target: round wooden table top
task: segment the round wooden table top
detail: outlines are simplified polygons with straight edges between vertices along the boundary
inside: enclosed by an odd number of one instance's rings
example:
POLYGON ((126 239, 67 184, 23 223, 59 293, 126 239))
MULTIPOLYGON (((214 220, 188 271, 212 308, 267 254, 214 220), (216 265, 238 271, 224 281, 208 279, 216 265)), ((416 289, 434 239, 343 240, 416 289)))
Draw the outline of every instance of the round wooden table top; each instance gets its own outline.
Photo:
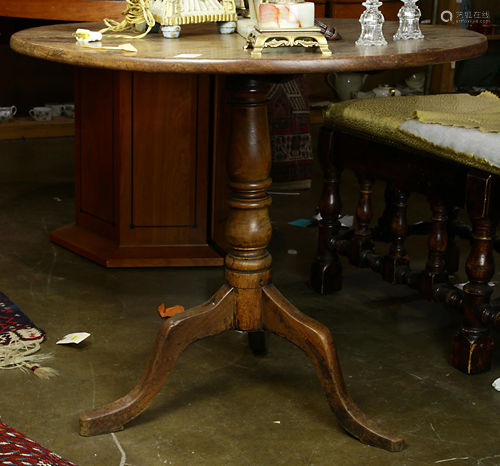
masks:
POLYGON ((118 70, 163 73, 272 74, 300 74, 305 73, 383 70, 443 63, 476 57, 487 50, 487 40, 485 36, 468 30, 445 26, 420 25, 426 39, 407 41, 393 41, 392 37, 397 30, 398 22, 385 22, 383 31, 389 45, 378 47, 355 46, 355 42, 360 36, 360 21, 353 19, 327 19, 323 22, 336 26, 343 40, 329 41, 332 56, 324 56, 316 49, 297 47, 264 48, 261 58, 251 57, 250 50, 244 50, 246 40, 237 33, 225 35, 219 33, 217 25, 213 23, 183 26, 179 39, 166 39, 160 34, 149 33, 144 39, 120 38, 103 35, 102 46, 115 46, 126 43, 132 43, 138 51, 130 53, 119 50, 94 50, 80 46, 72 35, 79 27, 96 31, 104 27, 103 23, 74 23, 39 27, 18 32, 11 37, 10 46, 17 52, 34 57, 78 66, 104 68, 118 70))

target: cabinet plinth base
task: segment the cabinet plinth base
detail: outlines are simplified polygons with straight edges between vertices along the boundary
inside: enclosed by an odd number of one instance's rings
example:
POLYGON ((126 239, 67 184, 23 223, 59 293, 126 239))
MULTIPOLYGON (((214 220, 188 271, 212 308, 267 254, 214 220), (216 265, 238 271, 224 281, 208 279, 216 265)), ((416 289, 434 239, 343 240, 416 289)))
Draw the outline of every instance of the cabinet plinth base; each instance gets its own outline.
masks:
POLYGON ((160 245, 120 246, 112 241, 87 231, 74 225, 74 223, 49 233, 49 240, 107 268, 128 267, 172 267, 195 266, 222 266, 224 262, 223 256, 206 244, 196 245, 160 245))

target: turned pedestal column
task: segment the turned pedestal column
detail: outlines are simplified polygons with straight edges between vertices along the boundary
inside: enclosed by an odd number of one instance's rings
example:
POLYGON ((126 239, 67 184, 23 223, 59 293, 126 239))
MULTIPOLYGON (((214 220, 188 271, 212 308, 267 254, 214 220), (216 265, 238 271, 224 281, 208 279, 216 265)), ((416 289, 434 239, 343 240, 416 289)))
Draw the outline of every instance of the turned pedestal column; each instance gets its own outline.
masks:
MULTIPOLYGON (((349 396, 341 372, 336 350, 330 333, 326 327, 303 314, 288 302, 271 283, 271 254, 265 249, 271 237, 271 225, 268 213, 271 197, 266 193, 270 184, 271 153, 267 117, 267 79, 240 76, 226 78, 229 94, 230 116, 228 165, 230 194, 227 201, 230 208, 226 233, 231 249, 226 258, 225 267, 226 282, 210 301, 200 306, 170 318, 160 329, 146 370, 137 387, 124 397, 106 406, 83 412, 80 418, 80 435, 88 436, 117 431, 147 408, 161 389, 179 356, 194 341, 232 329, 251 332, 269 332, 288 340, 303 350, 315 367, 330 408, 343 427, 362 442, 392 451, 400 451, 404 444, 401 436, 366 418, 349 396)), ((262 350, 261 340, 252 337, 251 342, 262 350)))

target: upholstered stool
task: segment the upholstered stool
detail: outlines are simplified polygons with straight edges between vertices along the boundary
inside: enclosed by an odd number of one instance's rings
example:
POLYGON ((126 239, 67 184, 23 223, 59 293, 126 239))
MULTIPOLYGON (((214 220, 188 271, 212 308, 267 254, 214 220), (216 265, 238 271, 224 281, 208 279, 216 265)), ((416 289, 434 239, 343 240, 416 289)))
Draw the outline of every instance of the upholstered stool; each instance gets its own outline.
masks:
POLYGON ((500 209, 500 100, 490 92, 476 96, 454 94, 431 96, 396 97, 354 100, 332 105, 325 115, 325 123, 320 132, 318 152, 324 174, 324 186, 319 205, 320 212, 318 252, 311 269, 311 286, 321 293, 341 290, 342 284, 342 266, 338 256, 347 256, 351 265, 370 268, 390 283, 407 285, 418 290, 424 299, 442 302, 464 313, 463 326, 453 339, 452 365, 469 374, 490 370, 493 342, 486 325, 491 324, 500 328, 500 300, 490 300, 493 290, 489 284, 494 272, 494 250, 500 251, 495 235, 500 209), (360 198, 356 213, 356 228, 342 234, 339 228, 341 205, 339 186, 343 169, 352 169, 360 182, 360 198), (428 234, 428 257, 424 271, 411 270, 404 238, 413 233, 428 234), (432 214, 430 222, 407 225, 407 203, 410 192, 418 192, 428 197, 432 214), (464 266, 469 280, 462 291, 448 283, 448 276, 459 268, 459 252, 456 236, 471 240, 471 251, 464 266), (386 183, 385 209, 376 226, 372 227, 372 186, 376 179, 386 183), (387 255, 374 254, 375 241, 389 242, 387 255), (457 219, 458 208, 465 208, 472 226, 461 224, 457 219))

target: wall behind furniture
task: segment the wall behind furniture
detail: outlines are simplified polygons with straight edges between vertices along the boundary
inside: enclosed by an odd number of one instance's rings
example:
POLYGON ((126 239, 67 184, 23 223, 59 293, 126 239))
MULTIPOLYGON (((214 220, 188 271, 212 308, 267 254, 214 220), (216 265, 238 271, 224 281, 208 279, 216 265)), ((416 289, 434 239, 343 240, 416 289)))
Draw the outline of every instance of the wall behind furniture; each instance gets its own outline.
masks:
POLYGON ((472 11, 484 12, 488 11, 490 14, 490 18, 492 22, 497 20, 496 18, 500 19, 500 2, 497 0, 471 0, 471 6, 472 11))
POLYGON ((8 106, 15 105, 18 109, 18 116, 27 116, 31 108, 50 102, 57 102, 61 103, 73 100, 73 67, 43 60, 39 60, 15 53, 9 47, 10 36, 17 31, 44 25, 73 21, 102 21, 106 16, 118 20, 122 19, 121 13, 126 7, 125 0, 112 1, 108 0, 0 0, 0 58, 2 65, 2 73, 0 73, 0 106, 8 106))
POLYGON ((36 106, 41 106, 49 102, 68 102, 73 100, 73 69, 69 66, 28 57, 14 52, 9 48, 9 41, 11 34, 19 30, 50 23, 34 20, 26 20, 15 18, 9 18, 1 17, 0 22, 0 58, 2 65, 2 73, 0 73, 0 106, 10 106, 15 105, 18 109, 18 116, 27 116, 30 109, 36 106))
MULTIPOLYGON (((392 70, 370 75, 367 79, 363 87, 362 91, 367 91, 382 84, 388 84, 393 86, 399 83, 403 84, 405 79, 415 73, 425 71, 425 68, 408 68, 406 69, 392 70)), ((307 74, 310 99, 312 103, 325 101, 332 101, 336 99, 336 95, 332 89, 327 83, 325 74, 317 73, 317 74, 307 74)), ((349 11, 347 7, 356 3, 361 5, 362 0, 323 0, 331 5, 326 11, 335 11, 331 4, 343 4, 342 10, 345 19, 346 17, 354 18, 354 16, 348 14, 349 11)), ((432 0, 421 0, 417 3, 422 13, 421 20, 430 20, 432 13, 432 0)), ((386 18, 387 21, 392 20, 398 20, 390 10, 389 13, 393 15, 386 18)), ((404 2, 395 2, 398 7, 402 6, 404 2)), ((386 36, 387 41, 393 38, 386 36)))

